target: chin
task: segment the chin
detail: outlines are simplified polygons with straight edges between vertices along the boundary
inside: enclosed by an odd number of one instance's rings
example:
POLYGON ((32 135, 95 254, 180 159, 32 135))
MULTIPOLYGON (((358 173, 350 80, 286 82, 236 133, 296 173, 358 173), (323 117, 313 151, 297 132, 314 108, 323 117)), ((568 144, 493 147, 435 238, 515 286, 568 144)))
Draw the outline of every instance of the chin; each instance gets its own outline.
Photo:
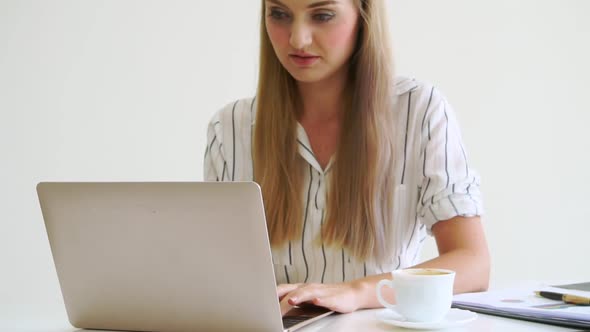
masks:
POLYGON ((293 78, 297 81, 303 83, 313 83, 321 81, 327 78, 327 77, 328 76, 323 73, 319 73, 311 71, 298 70, 292 71, 294 70, 288 70, 288 71, 293 78))

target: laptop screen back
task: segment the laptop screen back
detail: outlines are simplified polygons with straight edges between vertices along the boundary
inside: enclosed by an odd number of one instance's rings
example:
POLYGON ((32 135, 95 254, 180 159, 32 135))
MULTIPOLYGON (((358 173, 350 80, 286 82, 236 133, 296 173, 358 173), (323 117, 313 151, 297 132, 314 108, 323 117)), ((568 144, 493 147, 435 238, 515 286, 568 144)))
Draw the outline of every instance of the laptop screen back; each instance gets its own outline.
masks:
POLYGON ((282 331, 282 326, 262 201, 259 187, 254 183, 40 183, 37 188, 51 248, 69 319, 74 326, 82 328, 147 331, 230 330, 282 331))

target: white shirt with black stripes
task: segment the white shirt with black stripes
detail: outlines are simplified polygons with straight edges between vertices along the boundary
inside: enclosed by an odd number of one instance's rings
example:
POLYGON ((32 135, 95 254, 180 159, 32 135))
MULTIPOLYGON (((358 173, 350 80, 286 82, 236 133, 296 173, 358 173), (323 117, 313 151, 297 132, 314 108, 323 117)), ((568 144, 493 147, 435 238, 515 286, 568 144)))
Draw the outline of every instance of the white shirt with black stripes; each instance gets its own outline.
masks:
MULTIPOLYGON (((382 273, 415 265, 424 239, 437 221, 450 219, 456 216, 475 216, 483 214, 479 177, 469 164, 457 121, 451 107, 441 93, 431 85, 407 78, 396 78, 396 97, 394 107, 398 148, 394 164, 396 172, 394 212, 395 234, 391 240, 396 244, 390 260, 384 264, 378 264, 368 261, 358 261, 344 249, 321 245, 315 241, 319 237, 326 206, 326 184, 330 177, 330 166, 324 172, 314 156, 308 138, 302 126, 298 126, 299 153, 308 166, 304 180, 303 200, 304 226, 300 240, 287 243, 281 248, 273 248, 272 253, 277 283, 320 282, 324 283, 348 281, 370 275, 382 273)), ((251 149, 253 129, 255 125, 256 99, 240 99, 225 106, 214 115, 208 127, 206 151, 204 161, 204 180, 209 181, 253 181, 253 175, 251 149)))

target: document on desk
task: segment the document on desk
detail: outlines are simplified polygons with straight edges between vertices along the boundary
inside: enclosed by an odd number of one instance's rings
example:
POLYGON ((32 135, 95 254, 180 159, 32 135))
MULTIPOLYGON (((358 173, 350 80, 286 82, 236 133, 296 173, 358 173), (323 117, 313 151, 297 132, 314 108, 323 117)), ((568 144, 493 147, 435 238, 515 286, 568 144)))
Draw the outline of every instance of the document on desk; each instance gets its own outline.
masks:
MULTIPOLYGON (((552 300, 541 297, 535 294, 535 291, 565 289, 558 287, 539 284, 518 288, 499 290, 477 293, 471 293, 456 295, 453 300, 453 306, 459 308, 466 309, 482 313, 539 322, 562 326, 587 329, 590 328, 590 306, 583 306, 565 303, 561 301, 552 300)), ((590 292, 576 290, 576 294, 585 295, 590 292)))

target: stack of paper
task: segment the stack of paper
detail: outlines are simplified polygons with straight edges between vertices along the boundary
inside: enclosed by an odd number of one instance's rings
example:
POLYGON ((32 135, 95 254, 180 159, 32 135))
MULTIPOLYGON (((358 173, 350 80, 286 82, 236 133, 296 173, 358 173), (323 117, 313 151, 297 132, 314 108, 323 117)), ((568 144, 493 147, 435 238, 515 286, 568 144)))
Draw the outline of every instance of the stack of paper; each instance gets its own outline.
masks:
POLYGON ((559 301, 543 298, 536 295, 534 291, 548 291, 566 293, 574 295, 590 297, 590 291, 585 291, 584 287, 590 287, 590 283, 558 286, 550 286, 539 284, 514 289, 496 290, 487 292, 462 294, 454 297, 453 306, 455 307, 483 313, 526 320, 547 323, 556 325, 586 329, 590 328, 590 306, 584 306, 569 304, 559 301))

